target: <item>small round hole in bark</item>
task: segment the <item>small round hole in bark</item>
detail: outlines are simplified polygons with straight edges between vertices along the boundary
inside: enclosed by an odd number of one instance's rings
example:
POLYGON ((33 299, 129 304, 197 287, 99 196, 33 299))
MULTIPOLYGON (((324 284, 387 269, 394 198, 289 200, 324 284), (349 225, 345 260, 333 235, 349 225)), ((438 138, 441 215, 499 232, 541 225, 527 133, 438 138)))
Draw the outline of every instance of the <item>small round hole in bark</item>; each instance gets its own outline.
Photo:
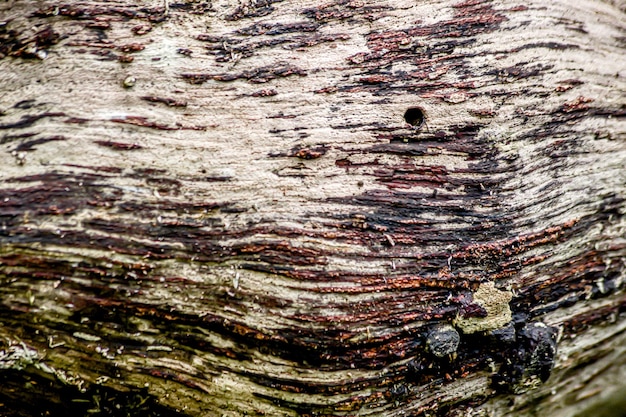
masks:
POLYGON ((422 109, 418 107, 412 107, 408 108, 404 114, 404 118, 407 123, 415 127, 418 127, 422 125, 424 121, 424 113, 422 109))

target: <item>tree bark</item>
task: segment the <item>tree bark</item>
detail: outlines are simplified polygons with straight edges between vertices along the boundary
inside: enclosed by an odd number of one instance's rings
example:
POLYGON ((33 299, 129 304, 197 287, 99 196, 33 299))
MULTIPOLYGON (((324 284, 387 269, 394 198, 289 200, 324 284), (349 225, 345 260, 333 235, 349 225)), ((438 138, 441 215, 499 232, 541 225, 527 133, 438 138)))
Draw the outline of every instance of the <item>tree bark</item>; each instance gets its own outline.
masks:
POLYGON ((189 1, 28 1, 9 1, 0 7, 0 416, 49 415, 296 416, 536 416, 611 415, 624 407, 626 277, 625 4, 607 1, 411 1, 301 0, 189 1))

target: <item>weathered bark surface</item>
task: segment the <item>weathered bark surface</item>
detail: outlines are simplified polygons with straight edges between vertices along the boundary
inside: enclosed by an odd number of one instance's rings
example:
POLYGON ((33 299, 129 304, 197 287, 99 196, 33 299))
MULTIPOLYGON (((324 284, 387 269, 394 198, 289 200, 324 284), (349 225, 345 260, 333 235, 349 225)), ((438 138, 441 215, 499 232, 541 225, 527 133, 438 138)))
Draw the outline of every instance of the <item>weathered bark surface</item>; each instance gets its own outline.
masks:
POLYGON ((619 401, 626 371, 626 295, 624 291, 626 240, 625 16, 623 3, 592 1, 349 1, 309 2, 292 0, 130 2, 120 1, 7 1, 0 6, 0 415, 29 415, 35 402, 44 415, 186 415, 190 416, 303 415, 573 416, 596 403, 619 401))

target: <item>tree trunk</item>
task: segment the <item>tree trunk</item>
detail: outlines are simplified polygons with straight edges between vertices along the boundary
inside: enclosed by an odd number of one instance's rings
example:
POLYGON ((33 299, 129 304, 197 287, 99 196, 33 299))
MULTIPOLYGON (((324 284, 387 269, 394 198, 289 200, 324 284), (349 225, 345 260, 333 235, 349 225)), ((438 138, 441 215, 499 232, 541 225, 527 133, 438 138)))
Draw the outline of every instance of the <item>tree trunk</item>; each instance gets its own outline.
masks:
POLYGON ((608 416, 626 408, 622 396, 626 366, 626 250, 625 3, 605 1, 413 1, 301 0, 182 1, 26 1, 8 0, 0 6, 0 416, 44 415, 308 416, 608 416))

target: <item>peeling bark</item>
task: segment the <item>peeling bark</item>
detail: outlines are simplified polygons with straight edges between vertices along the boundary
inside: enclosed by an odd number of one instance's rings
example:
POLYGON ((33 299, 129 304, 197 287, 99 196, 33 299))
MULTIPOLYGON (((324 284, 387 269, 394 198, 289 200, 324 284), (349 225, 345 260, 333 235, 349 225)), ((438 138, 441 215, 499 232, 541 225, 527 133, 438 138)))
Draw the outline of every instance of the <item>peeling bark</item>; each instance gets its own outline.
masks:
POLYGON ((605 2, 391 1, 331 0, 325 3, 279 0, 118 2, 4 2, 0 13, 0 416, 30 415, 34 403, 43 415, 292 416, 470 416, 571 416, 623 406, 626 334, 626 242, 625 7, 619 2, 605 2))

